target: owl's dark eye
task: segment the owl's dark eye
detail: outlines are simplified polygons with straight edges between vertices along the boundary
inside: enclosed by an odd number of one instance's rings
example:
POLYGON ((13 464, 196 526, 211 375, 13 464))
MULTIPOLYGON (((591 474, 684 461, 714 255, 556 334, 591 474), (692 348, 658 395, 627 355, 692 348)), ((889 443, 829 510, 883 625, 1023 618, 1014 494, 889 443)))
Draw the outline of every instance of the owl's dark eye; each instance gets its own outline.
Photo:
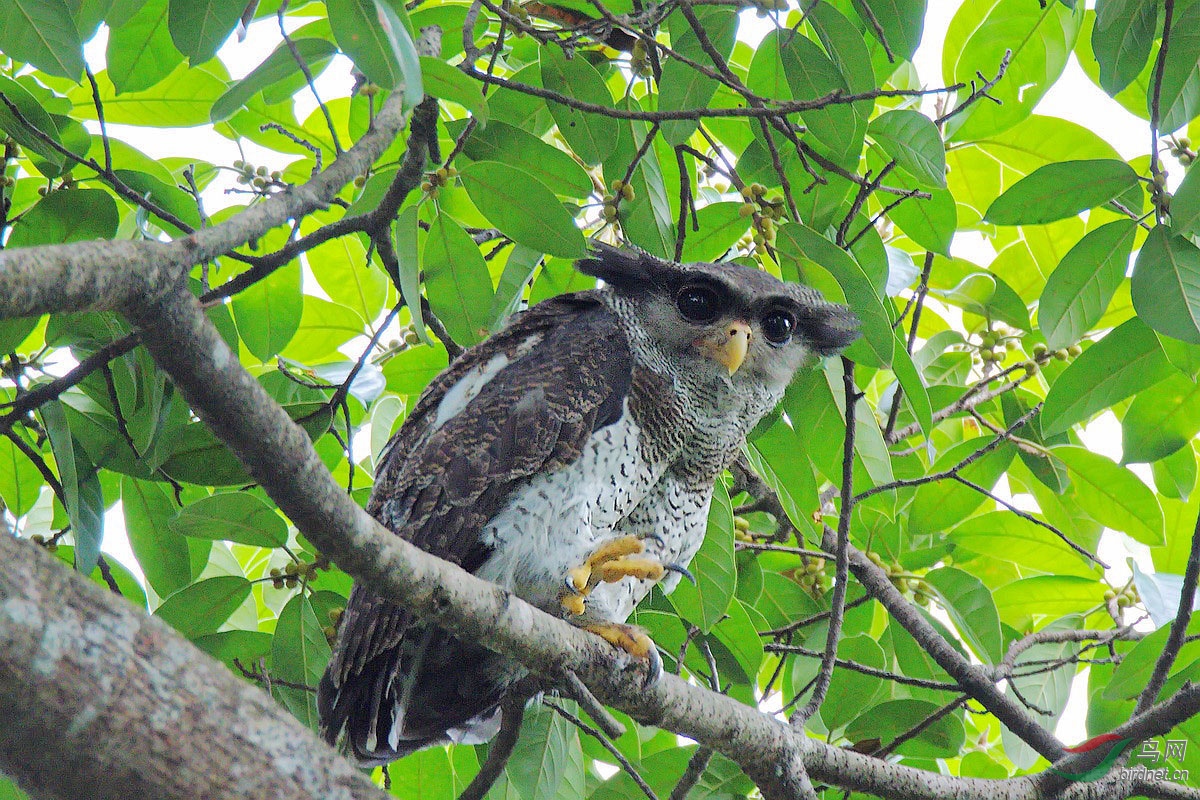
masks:
POLYGON ((769 342, 779 345, 786 344, 790 339, 795 327, 795 319, 790 313, 782 311, 773 311, 764 316, 762 323, 763 334, 769 342))
POLYGON ((681 315, 690 322, 699 324, 713 322, 717 317, 720 310, 719 297, 713 289, 702 285, 685 286, 676 296, 676 305, 681 315))

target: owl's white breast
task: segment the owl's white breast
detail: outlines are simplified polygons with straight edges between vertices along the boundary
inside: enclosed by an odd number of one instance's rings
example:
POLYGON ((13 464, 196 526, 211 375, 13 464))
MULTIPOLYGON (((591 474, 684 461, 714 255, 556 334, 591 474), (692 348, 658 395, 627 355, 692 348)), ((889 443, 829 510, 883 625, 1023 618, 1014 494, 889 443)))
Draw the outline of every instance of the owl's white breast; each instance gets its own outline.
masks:
POLYGON ((646 462, 639 442, 641 431, 627 410, 618 421, 594 432, 576 461, 565 468, 536 476, 514 494, 507 505, 482 529, 482 541, 495 550, 475 574, 508 588, 526 600, 550 610, 556 607, 568 570, 582 563, 601 542, 619 535, 618 526, 642 500, 665 472, 665 466, 646 462))

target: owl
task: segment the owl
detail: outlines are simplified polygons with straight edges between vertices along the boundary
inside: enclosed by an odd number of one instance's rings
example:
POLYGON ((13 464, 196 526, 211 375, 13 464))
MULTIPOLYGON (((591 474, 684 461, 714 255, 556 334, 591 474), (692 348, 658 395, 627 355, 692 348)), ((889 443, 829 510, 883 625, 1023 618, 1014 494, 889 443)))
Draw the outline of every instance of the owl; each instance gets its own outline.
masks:
MULTIPOLYGON (((778 280, 764 271, 728 263, 675 263, 597 243, 576 268, 601 280, 600 288, 551 298, 517 315, 500 332, 464 353, 428 386, 380 457, 368 512, 411 543, 599 636, 658 667, 655 645, 624 621, 656 582, 670 592, 703 542, 714 482, 742 447, 748 432, 778 404, 796 371, 817 357, 833 355, 857 338, 857 321, 848 309, 825 301, 812 289, 778 280)), ((383 764, 431 744, 485 742, 498 730, 504 693, 526 674, 518 663, 432 625, 402 606, 355 585, 343 616, 332 658, 318 688, 318 706, 323 734, 332 745, 340 740, 362 765, 383 764)))

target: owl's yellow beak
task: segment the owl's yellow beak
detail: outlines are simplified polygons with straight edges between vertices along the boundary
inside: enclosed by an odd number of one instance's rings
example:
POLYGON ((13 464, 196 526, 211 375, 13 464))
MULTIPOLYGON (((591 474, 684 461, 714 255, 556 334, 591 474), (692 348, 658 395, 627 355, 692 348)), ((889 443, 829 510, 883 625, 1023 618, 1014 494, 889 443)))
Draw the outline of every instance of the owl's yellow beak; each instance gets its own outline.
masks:
POLYGON ((706 335, 696 341, 696 346, 726 368, 731 377, 740 368, 747 355, 752 334, 749 324, 742 321, 734 321, 718 333, 706 335))

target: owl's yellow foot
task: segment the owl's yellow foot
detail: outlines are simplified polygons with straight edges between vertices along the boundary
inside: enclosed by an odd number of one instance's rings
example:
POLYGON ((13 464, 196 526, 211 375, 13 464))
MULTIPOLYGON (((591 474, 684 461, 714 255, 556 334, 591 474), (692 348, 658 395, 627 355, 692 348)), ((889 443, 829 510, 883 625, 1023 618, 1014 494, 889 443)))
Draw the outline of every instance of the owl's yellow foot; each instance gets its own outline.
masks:
POLYGON ((643 540, 634 536, 626 535, 603 543, 592 552, 582 565, 569 570, 565 582, 566 592, 561 601, 561 606, 575 616, 583 614, 586 608, 586 598, 597 585, 603 582, 613 583, 628 577, 643 580, 659 580, 669 571, 679 572, 694 583, 694 577, 683 567, 672 564, 664 565, 654 558, 634 557, 645 551, 643 540))
POLYGON ((615 623, 601 622, 582 625, 583 629, 598 635, 614 646, 627 652, 637 658, 648 661, 647 672, 644 687, 652 686, 662 675, 662 661, 655 644, 644 632, 633 626, 615 623))

